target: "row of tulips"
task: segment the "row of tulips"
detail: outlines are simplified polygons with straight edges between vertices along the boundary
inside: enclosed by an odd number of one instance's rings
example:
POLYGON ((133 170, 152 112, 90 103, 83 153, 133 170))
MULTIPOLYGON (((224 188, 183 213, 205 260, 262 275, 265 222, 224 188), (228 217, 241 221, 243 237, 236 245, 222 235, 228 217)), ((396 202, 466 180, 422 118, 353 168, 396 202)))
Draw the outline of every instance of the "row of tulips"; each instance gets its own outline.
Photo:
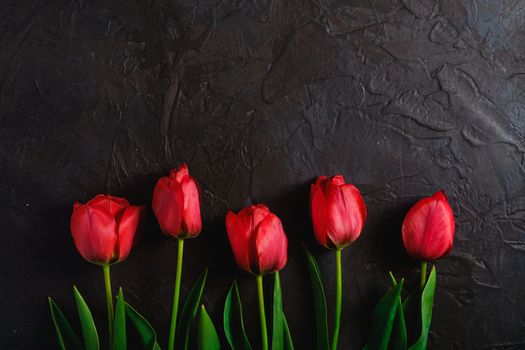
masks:
MULTIPOLYGON (((398 280, 390 273, 392 286, 378 303, 373 313, 372 336, 365 349, 425 349, 429 332, 436 279, 435 267, 427 277, 427 264, 444 256, 451 250, 454 236, 454 217, 444 192, 420 200, 408 211, 402 226, 402 240, 409 255, 421 261, 421 269, 419 290, 412 292, 403 300, 403 279, 398 280), (406 315, 414 310, 419 324, 408 324, 406 315)), ((145 206, 132 206, 126 199, 105 195, 99 195, 85 204, 75 203, 71 220, 71 232, 77 249, 86 260, 102 267, 106 289, 109 349, 126 349, 126 320, 137 330, 141 344, 146 349, 161 349, 152 327, 135 309, 125 302, 122 288, 118 292, 116 308, 113 303, 114 292, 111 286, 110 265, 122 261, 128 256, 140 233, 145 210, 145 206)), ((152 207, 162 232, 178 241, 178 248, 168 349, 188 349, 191 344, 199 349, 220 349, 220 344, 216 329, 201 302, 206 276, 204 272, 187 295, 183 308, 179 313, 179 304, 185 240, 198 236, 202 228, 199 187, 184 165, 157 181, 153 194, 152 207), (196 337, 190 337, 192 327, 197 328, 196 337)), ((367 210, 359 190, 339 176, 330 177, 320 176, 310 190, 310 211, 316 240, 324 247, 334 251, 336 263, 336 296, 331 338, 328 334, 327 307, 321 275, 315 259, 305 248, 312 286, 316 324, 316 348, 320 350, 336 350, 338 345, 343 291, 342 284, 342 250, 360 237, 366 220, 367 210)), ((263 275, 274 274, 272 349, 293 349, 293 342, 283 310, 279 272, 287 263, 288 241, 280 219, 263 204, 247 206, 237 213, 229 211, 226 216, 226 230, 237 266, 256 277, 261 333, 261 349, 265 350, 269 348, 263 281, 263 275)), ((99 337, 89 308, 75 286, 74 292, 83 335, 82 343, 60 309, 50 297, 51 311, 60 349, 99 349, 99 337)), ((224 310, 224 333, 231 349, 252 349, 243 325, 241 303, 235 280, 226 299, 224 310)))

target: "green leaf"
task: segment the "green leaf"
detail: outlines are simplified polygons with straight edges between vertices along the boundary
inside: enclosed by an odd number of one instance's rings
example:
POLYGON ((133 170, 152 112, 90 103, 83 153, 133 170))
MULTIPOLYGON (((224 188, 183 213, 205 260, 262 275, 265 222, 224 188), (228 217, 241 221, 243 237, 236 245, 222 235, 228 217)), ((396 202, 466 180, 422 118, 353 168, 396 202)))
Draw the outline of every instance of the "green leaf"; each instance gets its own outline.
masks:
POLYGON ((427 345, 428 336, 432 317, 432 312, 436 283, 436 271, 435 266, 432 269, 428 279, 421 295, 421 333, 419 338, 413 345, 409 347, 409 350, 425 350, 427 345))
POLYGON ((389 349, 394 350, 407 350, 407 331, 404 316, 403 305, 400 297, 398 297, 396 314, 392 332, 392 335, 389 349))
POLYGON ((284 349, 287 350, 294 350, 293 342, 286 318, 284 314, 283 315, 284 337, 284 349))
POLYGON ((113 339, 113 349, 116 350, 127 349, 126 338, 126 326, 125 309, 123 293, 122 288, 119 288, 115 312, 113 339))
POLYGON ((282 298, 281 285, 278 271, 274 273, 274 282, 273 305, 273 316, 272 339, 272 350, 283 350, 284 342, 284 330, 283 325, 284 321, 283 319, 282 298))
POLYGON ((327 306, 325 294, 319 268, 313 256, 305 246, 304 248, 310 273, 310 277, 313 290, 316 325, 316 350, 327 350, 330 348, 329 344, 327 314, 327 306))
POLYGON ((404 281, 403 278, 396 286, 392 288, 383 296, 374 309, 371 340, 364 349, 368 350, 387 350, 392 331, 393 325, 398 307, 398 302, 404 281))
POLYGON ((81 342, 77 335, 74 331, 70 324, 65 317, 63 313, 53 300, 49 297, 48 299, 50 308, 50 310, 60 349, 63 350, 72 350, 83 349, 81 342))
POLYGON ((142 347, 146 350, 160 350, 160 347, 157 342, 157 337, 155 332, 153 328, 145 318, 141 315, 131 306, 128 303, 124 302, 125 306, 125 311, 127 319, 131 322, 137 331, 138 332, 142 347))
MULTIPOLYGON (((404 314, 402 299, 400 295, 397 302, 397 307, 396 314, 391 336, 389 350, 407 350, 407 333, 404 314)), ((392 272, 389 273, 392 283, 394 287, 398 284, 392 272)))
POLYGON ((74 285, 74 294, 76 302, 77 309, 80 321, 83 335, 85 348, 87 350, 99 350, 99 340, 98 335, 91 311, 85 301, 76 287, 74 285))
POLYGON ((176 335, 176 342, 180 345, 175 348, 187 350, 189 346, 189 334, 191 329, 191 325, 196 316, 204 288, 207 276, 207 269, 200 276, 190 290, 187 296, 181 313, 176 335))
POLYGON ((197 332, 198 350, 220 350, 220 343, 218 335, 211 319, 205 309, 204 305, 202 305, 199 315, 197 332))
POLYGON ((225 335, 232 350, 252 350, 251 346, 245 332, 242 311, 242 306, 236 281, 234 280, 228 294, 225 302, 223 319, 225 335))

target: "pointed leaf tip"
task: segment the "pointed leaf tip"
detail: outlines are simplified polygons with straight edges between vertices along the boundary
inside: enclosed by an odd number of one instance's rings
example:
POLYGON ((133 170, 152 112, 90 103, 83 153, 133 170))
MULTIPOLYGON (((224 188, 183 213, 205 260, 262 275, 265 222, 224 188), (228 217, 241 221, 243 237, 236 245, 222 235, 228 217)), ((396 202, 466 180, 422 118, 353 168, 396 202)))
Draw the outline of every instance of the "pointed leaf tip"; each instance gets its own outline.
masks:
POLYGON ((177 330, 176 341, 178 344, 177 348, 187 350, 189 347, 191 325, 197 314, 207 278, 208 269, 205 269, 188 293, 180 315, 180 322, 177 330))
POLYGON ((236 280, 234 280, 226 298, 223 317, 224 331, 230 348, 234 350, 252 350, 252 348, 245 332, 242 311, 242 306, 236 280))
POLYGON ((380 300, 374 309, 371 338, 365 349, 368 350, 384 350, 388 349, 388 345, 391 337, 394 322, 398 307, 398 300, 404 283, 404 279, 401 279, 399 283, 388 291, 380 300))
POLYGON ((204 305, 201 305, 198 321, 197 338, 197 345, 198 350, 220 350, 220 343, 218 335, 211 319, 206 311, 204 305))
POLYGON ((77 310, 81 325, 84 340, 85 350, 99 350, 99 340, 97 331, 93 317, 91 312, 87 304, 82 296, 76 286, 74 286, 73 289, 76 302, 77 310))
POLYGON ((48 301, 52 318, 53 324, 56 332, 57 338, 58 343, 61 350, 72 349, 83 349, 82 343, 65 317, 63 313, 58 306, 52 299, 51 297, 48 297, 48 301))
POLYGON ((127 346, 126 339, 126 330, 125 307, 125 302, 122 287, 120 287, 118 293, 116 306, 115 313, 113 337, 113 350, 125 350, 127 346))
POLYGON ((135 310, 134 308, 124 301, 126 317, 131 323, 134 327, 138 333, 141 345, 144 349, 149 350, 160 350, 160 346, 157 342, 157 337, 155 331, 146 319, 135 310))

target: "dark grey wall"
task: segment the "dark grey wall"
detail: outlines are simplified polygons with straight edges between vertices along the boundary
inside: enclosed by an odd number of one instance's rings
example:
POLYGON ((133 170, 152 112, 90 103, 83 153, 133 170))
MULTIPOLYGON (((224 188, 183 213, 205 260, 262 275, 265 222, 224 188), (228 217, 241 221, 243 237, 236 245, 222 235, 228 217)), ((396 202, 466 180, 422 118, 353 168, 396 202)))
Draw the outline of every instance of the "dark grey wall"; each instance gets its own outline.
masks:
MULTIPOLYGON (((333 257, 313 243, 307 206, 309 185, 317 175, 341 173, 362 190, 369 212, 366 228, 358 242, 344 252, 344 301, 341 349, 359 349, 367 340, 371 310, 388 285, 387 270, 417 281, 417 263, 407 258, 400 243, 400 224, 407 209, 418 199, 444 187, 458 219, 455 246, 450 256, 438 263, 438 288, 430 341, 432 349, 525 349, 524 131, 525 95, 525 0, 381 0, 339 1, 317 0, 145 1, 82 1, 2 0, 0 6, 0 233, 1 349, 55 348, 46 297, 51 294, 72 318, 74 314, 71 286, 76 283, 94 309, 102 333, 106 330, 101 271, 77 255, 68 228, 72 203, 104 192, 128 197, 134 204, 149 203, 156 179, 184 160, 201 184, 205 227, 200 237, 187 244, 183 281, 185 293, 206 265, 211 271, 204 301, 220 329, 222 304, 233 276, 239 279, 250 338, 258 345, 254 280, 235 267, 224 229, 224 214, 251 203, 265 202, 281 217, 291 242, 288 267, 282 272, 285 307, 299 350, 313 343, 311 296, 300 242, 305 241, 314 249, 324 275, 329 299, 334 299, 333 257)), ((114 286, 124 285, 127 296, 156 327, 164 344, 167 332, 176 251, 174 242, 162 236, 150 212, 144 237, 126 262, 113 268, 114 286)))

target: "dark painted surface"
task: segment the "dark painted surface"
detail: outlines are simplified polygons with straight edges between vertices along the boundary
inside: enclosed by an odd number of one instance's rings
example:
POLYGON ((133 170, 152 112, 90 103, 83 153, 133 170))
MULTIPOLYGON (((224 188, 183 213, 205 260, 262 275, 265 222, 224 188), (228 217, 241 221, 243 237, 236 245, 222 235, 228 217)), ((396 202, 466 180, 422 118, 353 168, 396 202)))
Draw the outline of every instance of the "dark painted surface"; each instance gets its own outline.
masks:
MULTIPOLYGON (((106 331, 101 271, 77 255, 68 230, 72 203, 104 192, 128 197, 134 204, 149 203, 155 179, 185 160, 202 187, 205 228, 201 236, 187 244, 183 282, 183 295, 206 265, 211 272, 204 302, 219 327, 223 300, 233 276, 239 279, 251 339, 258 344, 254 280, 235 268, 223 226, 225 211, 264 201, 282 218, 291 242, 289 264, 282 273, 285 307, 299 349, 307 349, 313 340, 309 287, 300 244, 304 239, 314 249, 307 206, 309 184, 317 175, 342 173, 362 190, 369 210, 366 229, 359 241, 344 252, 344 300, 341 349, 359 349, 367 339, 370 311, 387 286, 387 270, 417 280, 417 264, 407 258, 400 244, 400 226, 404 213, 418 198, 446 188, 457 218, 457 234, 453 254, 438 263, 438 289, 430 342, 432 349, 525 349, 524 125, 525 100, 525 1, 505 0, 241 1, 48 1, 2 0, 0 4, 0 199, 0 285, 2 305, 0 349, 55 348, 46 297, 51 294, 71 317, 74 313, 71 286, 76 283, 94 309, 101 333, 106 331)), ((128 299, 148 317, 166 341, 176 251, 174 242, 162 236, 150 212, 144 237, 127 261, 113 268, 114 286, 124 285, 128 299)), ((330 301, 334 296, 333 255, 316 248, 330 301)))

